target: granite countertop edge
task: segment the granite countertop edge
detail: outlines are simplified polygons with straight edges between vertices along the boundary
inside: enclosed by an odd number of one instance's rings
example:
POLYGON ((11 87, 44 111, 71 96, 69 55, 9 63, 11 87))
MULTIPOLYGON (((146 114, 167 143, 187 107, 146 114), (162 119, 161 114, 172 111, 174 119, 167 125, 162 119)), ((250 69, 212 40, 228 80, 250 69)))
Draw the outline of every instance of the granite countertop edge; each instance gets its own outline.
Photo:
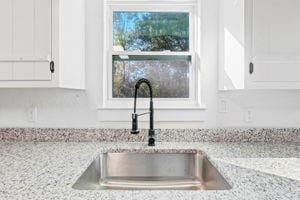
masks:
MULTIPOLYGON (((300 128, 218 128, 214 129, 157 129, 155 136, 156 141, 161 142, 287 142, 300 143, 300 128)), ((64 128, 0 128, 0 141, 18 141, 29 142, 33 141, 42 142, 143 142, 147 141, 147 137, 148 133, 147 130, 141 130, 140 134, 136 135, 132 135, 128 129, 98 129, 92 128, 88 129, 64 128)))

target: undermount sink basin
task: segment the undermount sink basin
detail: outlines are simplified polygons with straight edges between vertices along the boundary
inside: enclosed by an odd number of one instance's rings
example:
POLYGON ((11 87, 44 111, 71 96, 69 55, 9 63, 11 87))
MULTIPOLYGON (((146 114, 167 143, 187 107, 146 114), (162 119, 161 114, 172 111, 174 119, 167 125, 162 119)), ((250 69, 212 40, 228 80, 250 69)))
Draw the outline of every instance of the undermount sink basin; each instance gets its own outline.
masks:
POLYGON ((199 153, 128 153, 108 153, 100 154, 90 165, 73 186, 74 189, 83 190, 136 190, 140 189, 151 190, 161 190, 165 189, 172 190, 226 190, 232 188, 216 169, 203 154, 199 153))

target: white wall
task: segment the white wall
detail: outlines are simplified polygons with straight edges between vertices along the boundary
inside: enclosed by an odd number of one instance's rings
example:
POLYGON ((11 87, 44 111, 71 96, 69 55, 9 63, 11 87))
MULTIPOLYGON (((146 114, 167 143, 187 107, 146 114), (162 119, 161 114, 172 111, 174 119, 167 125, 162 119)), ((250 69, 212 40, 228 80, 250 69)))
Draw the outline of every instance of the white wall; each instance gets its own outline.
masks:
MULTIPOLYGON (((86 57, 86 79, 87 91, 82 91, 55 89, 0 89, 0 127, 11 127, 15 126, 20 127, 103 127, 103 124, 97 122, 97 107, 100 93, 97 86, 102 82, 97 79, 99 72, 98 67, 101 67, 101 32, 100 27, 102 22, 99 16, 100 5, 98 0, 87 0, 87 8, 86 57), (36 123, 28 122, 27 112, 29 108, 35 105, 37 106, 38 114, 38 119, 36 123)), ((218 4, 218 0, 203 0, 202 10, 203 14, 202 25, 205 31, 202 34, 202 52, 204 88, 205 103, 207 108, 206 115, 207 119, 203 123, 199 123, 199 127, 230 127, 234 126, 241 127, 300 127, 300 91, 246 91, 218 92, 218 4), (245 123, 245 110, 250 109, 253 111, 253 122, 249 123, 245 123), (220 99, 224 99, 227 104, 227 113, 220 113, 219 110, 220 99)))
POLYGON ((249 127, 300 127, 300 91, 292 91, 280 90, 278 91, 265 90, 261 91, 241 91, 223 92, 219 92, 219 99, 225 99, 228 103, 228 113, 218 113, 218 126, 234 127, 238 126, 249 127), (252 110, 253 114, 253 122, 247 123, 245 121, 247 109, 252 110))
POLYGON ((91 127, 95 126, 96 112, 90 108, 86 94, 82 91, 78 91, 55 89, 0 89, 0 127, 73 127, 91 127), (35 105, 37 108, 37 122, 33 123, 28 121, 28 115, 29 109, 35 105))

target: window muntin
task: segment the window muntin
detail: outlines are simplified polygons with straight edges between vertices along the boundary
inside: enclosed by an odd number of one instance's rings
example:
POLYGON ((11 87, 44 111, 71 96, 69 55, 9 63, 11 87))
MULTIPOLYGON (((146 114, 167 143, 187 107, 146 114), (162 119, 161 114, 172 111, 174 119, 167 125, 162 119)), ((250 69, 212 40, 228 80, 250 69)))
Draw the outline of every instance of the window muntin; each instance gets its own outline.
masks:
POLYGON ((162 51, 185 52, 189 51, 189 12, 137 12, 115 11, 113 14, 113 51, 162 51))
MULTIPOLYGON (((112 78, 113 82, 112 93, 113 98, 130 98, 134 97, 135 84, 138 79, 145 77, 151 81, 153 89, 153 98, 189 98, 190 69, 191 63, 191 56, 171 56, 161 55, 157 56, 141 55, 134 56, 114 55, 113 60, 112 78)), ((139 97, 145 97, 149 96, 147 88, 142 85, 139 91, 139 97)))

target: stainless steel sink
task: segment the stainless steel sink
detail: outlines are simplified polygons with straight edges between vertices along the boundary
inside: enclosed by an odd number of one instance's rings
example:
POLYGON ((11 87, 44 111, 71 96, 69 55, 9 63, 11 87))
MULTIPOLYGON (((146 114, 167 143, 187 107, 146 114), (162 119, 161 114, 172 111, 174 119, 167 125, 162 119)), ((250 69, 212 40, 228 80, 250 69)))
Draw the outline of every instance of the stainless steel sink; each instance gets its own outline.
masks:
POLYGON ((125 190, 136 190, 140 189, 153 190, 161 190, 165 189, 172 190, 226 190, 232 188, 216 169, 203 154, 199 153, 105 153, 96 158, 81 176, 73 186, 74 189, 83 190, 114 190, 118 189, 125 190))

